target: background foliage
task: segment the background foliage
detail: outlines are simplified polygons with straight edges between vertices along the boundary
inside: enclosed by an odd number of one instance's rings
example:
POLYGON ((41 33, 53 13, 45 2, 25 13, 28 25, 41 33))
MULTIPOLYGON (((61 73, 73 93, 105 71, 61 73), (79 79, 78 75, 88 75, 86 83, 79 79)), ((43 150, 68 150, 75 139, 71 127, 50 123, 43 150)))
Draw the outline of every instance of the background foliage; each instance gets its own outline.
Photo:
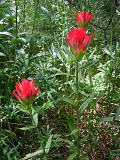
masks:
POLYGON ((94 13, 94 18, 90 25, 89 32, 94 31, 94 37, 86 55, 79 63, 79 78, 80 106, 82 106, 80 111, 82 115, 80 119, 81 145, 81 160, 91 159, 96 160, 115 159, 119 158, 120 152, 120 147, 119 140, 120 134, 119 130, 120 110, 119 106, 120 98, 120 43, 120 27, 119 23, 120 9, 120 4, 119 0, 60 0, 14 0, 1 0, 0 3, 0 84, 0 121, 1 125, 0 130, 0 160, 27 159, 51 159, 70 160, 75 159, 76 149, 73 139, 75 132, 74 127, 76 124, 76 114, 73 108, 74 104, 75 93, 74 74, 75 70, 70 51, 65 41, 65 37, 69 30, 75 24, 74 14, 85 9, 86 10, 94 13), (38 109, 39 115, 39 120, 38 127, 40 131, 41 140, 38 142, 35 131, 29 128, 23 130, 19 129, 30 124, 30 117, 18 110, 18 103, 11 94, 16 81, 20 81, 24 78, 35 79, 38 87, 40 85, 41 92, 34 104, 38 109), (43 156, 43 149, 45 153, 43 156))

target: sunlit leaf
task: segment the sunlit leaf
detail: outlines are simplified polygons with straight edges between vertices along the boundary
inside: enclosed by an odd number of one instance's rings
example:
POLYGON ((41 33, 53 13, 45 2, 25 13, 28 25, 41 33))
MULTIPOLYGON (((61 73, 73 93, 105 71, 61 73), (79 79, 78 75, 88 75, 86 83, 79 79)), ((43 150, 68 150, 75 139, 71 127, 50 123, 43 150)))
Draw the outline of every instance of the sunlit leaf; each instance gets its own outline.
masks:
POLYGON ((12 33, 8 32, 7 32, 3 31, 5 32, 0 32, 0 35, 11 36, 9 37, 14 37, 14 35, 12 33))
POLYGON ((44 151, 43 153, 43 150, 39 150, 37 151, 36 151, 32 153, 27 154, 24 158, 21 158, 21 160, 25 160, 30 159, 33 157, 40 155, 43 155, 44 151))
POLYGON ((26 130, 30 130, 35 128, 35 126, 28 125, 28 126, 20 128, 20 129, 25 131, 26 130))

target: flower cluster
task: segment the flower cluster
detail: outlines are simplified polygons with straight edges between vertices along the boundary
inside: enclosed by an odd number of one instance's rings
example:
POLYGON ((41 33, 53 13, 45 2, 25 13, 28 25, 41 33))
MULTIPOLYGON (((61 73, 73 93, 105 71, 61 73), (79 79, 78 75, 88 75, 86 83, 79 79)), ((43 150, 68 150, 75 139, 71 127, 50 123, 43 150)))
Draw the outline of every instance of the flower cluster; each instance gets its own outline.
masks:
POLYGON ((93 16, 93 14, 91 13, 85 12, 87 11, 81 11, 83 12, 79 12, 79 13, 75 15, 76 23, 77 25, 84 26, 90 21, 92 20, 93 16))
POLYGON ((24 105, 26 106, 27 105, 33 104, 32 103, 34 100, 37 94, 39 93, 40 89, 38 88, 35 89, 35 82, 32 80, 23 79, 21 83, 16 82, 15 87, 16 89, 12 92, 15 97, 24 105))
POLYGON ((66 36, 66 41, 68 45, 69 45, 71 49, 73 54, 75 54, 75 55, 78 60, 85 54, 87 47, 90 42, 92 38, 93 33, 89 35, 86 32, 86 30, 84 26, 91 20, 92 20, 93 16, 93 14, 91 13, 85 12, 87 11, 82 11, 75 15, 76 20, 76 24, 81 27, 74 29, 76 28, 72 28, 66 36))

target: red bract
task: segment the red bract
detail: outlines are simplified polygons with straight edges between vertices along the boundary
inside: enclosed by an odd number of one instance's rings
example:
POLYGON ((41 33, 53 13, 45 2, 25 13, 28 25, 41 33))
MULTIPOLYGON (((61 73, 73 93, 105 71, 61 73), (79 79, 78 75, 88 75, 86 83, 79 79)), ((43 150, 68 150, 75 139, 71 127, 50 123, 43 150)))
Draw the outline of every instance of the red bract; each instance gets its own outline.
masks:
POLYGON ((87 23, 93 18, 93 14, 91 13, 86 12, 88 11, 84 11, 77 13, 75 16, 76 20, 76 24, 82 26, 87 23))
POLYGON ((23 79, 21 83, 16 82, 15 88, 17 89, 13 90, 13 92, 12 92, 15 97, 19 100, 23 102, 31 101, 34 100, 35 96, 39 93, 40 89, 38 88, 35 89, 35 82, 32 80, 23 79))
POLYGON ((85 53, 86 51, 86 49, 92 38, 92 33, 91 35, 87 35, 86 32, 85 28, 84 27, 80 28, 74 29, 73 27, 67 35, 66 38, 67 45, 68 44, 77 56, 80 56, 80 53, 85 53))

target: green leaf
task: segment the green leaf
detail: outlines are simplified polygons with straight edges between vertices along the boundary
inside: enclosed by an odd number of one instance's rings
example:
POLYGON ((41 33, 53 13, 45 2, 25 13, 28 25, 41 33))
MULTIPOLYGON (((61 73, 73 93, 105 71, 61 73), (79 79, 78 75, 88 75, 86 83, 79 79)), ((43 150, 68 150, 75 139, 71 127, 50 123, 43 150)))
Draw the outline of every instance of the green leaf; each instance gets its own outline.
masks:
POLYGON ((8 32, 0 32, 0 35, 11 36, 9 37, 14 37, 12 33, 8 32))
POLYGON ((120 125, 116 125, 116 128, 119 129, 120 129, 120 125))
POLYGON ((5 56, 6 56, 4 53, 0 52, 0 57, 5 56))
POLYGON ((114 119, 114 117, 104 117, 106 118, 102 118, 101 117, 100 122, 112 122, 114 119))
POLYGON ((74 153, 70 155, 67 160, 74 160, 74 159, 77 155, 77 153, 74 153))
POLYGON ((79 68, 79 70, 82 70, 88 68, 92 66, 96 63, 97 63, 98 60, 93 60, 95 61, 91 61, 79 68))
POLYGON ((33 120, 33 126, 34 124, 37 128, 38 122, 38 114, 34 108, 32 108, 32 112, 33 120))
POLYGON ((45 152, 47 155, 49 151, 51 146, 53 135, 49 135, 51 136, 49 137, 47 142, 45 146, 45 152))
POLYGON ((48 14, 49 13, 48 9, 43 6, 41 6, 41 10, 44 12, 48 14))
POLYGON ((36 151, 32 153, 27 154, 24 158, 20 159, 23 160, 31 159, 33 157, 34 157, 38 155, 43 155, 44 151, 43 153, 43 150, 40 150, 36 151))
POLYGON ((89 160, 89 157, 81 157, 80 160, 89 160))
POLYGON ((61 100, 66 102, 74 106, 76 106, 76 102, 73 100, 67 97, 63 96, 60 97, 61 100))
POLYGON ((85 100, 85 102, 83 102, 83 103, 78 110, 80 113, 83 113, 86 108, 88 107, 89 103, 93 100, 94 96, 94 94, 91 94, 90 97, 85 100))
POLYGON ((71 134, 75 129, 75 125, 74 124, 73 117, 70 115, 66 115, 66 121, 69 128, 71 134))
POLYGON ((117 110, 116 114, 115 115, 115 120, 118 120, 119 122, 120 118, 120 106, 117 110))
POLYGON ((115 149, 117 150, 113 150, 112 149, 111 154, 113 157, 120 156, 120 149, 115 149))
POLYGON ((69 134, 72 135, 76 135, 77 132, 78 134, 79 129, 75 129, 69 134))
MULTIPOLYGON (((68 76, 68 73, 60 72, 58 73, 56 73, 55 76, 61 75, 66 76, 68 76)), ((69 76, 74 77, 74 75, 70 74, 69 75, 69 76)))
POLYGON ((35 128, 35 126, 28 125, 28 126, 20 128, 20 129, 25 131, 26 130, 30 130, 35 128))
POLYGON ((54 103, 56 103, 56 101, 49 101, 45 102, 42 106, 41 108, 40 106, 40 108, 36 110, 36 112, 42 114, 47 110, 50 108, 53 108, 54 107, 54 103))

